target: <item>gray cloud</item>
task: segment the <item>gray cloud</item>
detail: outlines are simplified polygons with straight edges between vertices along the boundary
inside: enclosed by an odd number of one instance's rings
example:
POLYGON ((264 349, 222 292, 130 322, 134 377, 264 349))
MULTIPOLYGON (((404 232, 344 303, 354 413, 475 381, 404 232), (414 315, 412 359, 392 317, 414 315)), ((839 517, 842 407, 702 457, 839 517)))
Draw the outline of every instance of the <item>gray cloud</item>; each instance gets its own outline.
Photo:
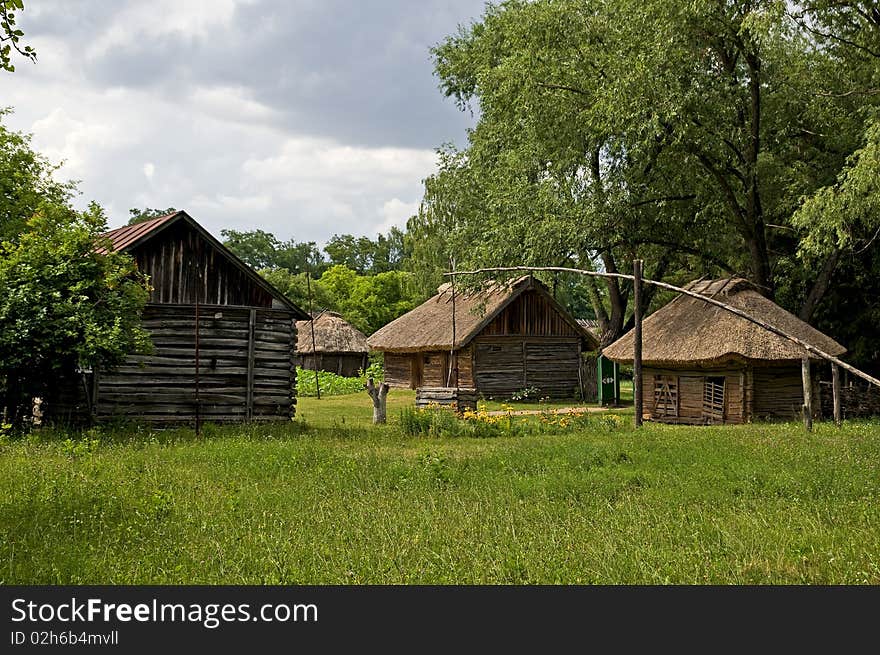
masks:
POLYGON ((334 232, 373 233, 401 223, 416 207, 421 194, 421 180, 435 168, 434 148, 446 141, 462 143, 473 118, 460 112, 438 91, 428 49, 482 12, 484 3, 474 0, 407 2, 344 2, 244 0, 166 0, 115 2, 84 0, 75 4, 57 1, 28 4, 20 23, 40 55, 37 66, 22 65, 14 75, 0 76, 0 95, 17 110, 10 125, 34 133, 35 144, 53 160, 65 160, 64 175, 82 180, 83 203, 94 198, 107 208, 113 225, 123 223, 131 206, 184 207, 216 233, 224 227, 269 229, 281 237, 324 241, 334 232))

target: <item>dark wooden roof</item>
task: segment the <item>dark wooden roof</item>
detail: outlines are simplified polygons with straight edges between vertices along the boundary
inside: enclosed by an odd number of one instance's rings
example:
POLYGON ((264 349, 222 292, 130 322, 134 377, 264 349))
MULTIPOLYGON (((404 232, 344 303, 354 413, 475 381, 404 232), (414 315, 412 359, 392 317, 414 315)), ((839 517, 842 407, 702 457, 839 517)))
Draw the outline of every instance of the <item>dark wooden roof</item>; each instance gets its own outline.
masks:
POLYGON ((184 211, 178 211, 143 222, 115 229, 101 235, 102 240, 95 249, 102 254, 110 252, 130 252, 145 244, 171 226, 182 222, 186 223, 219 252, 233 265, 239 269, 258 286, 262 288, 286 307, 294 312, 297 320, 309 319, 308 314, 293 303, 283 294, 239 258, 184 211))
POLYGON ((136 224, 115 229, 101 235, 110 240, 109 247, 99 246, 96 250, 101 254, 124 251, 132 247, 139 242, 147 239, 156 234, 159 228, 171 222, 185 212, 178 211, 136 224))

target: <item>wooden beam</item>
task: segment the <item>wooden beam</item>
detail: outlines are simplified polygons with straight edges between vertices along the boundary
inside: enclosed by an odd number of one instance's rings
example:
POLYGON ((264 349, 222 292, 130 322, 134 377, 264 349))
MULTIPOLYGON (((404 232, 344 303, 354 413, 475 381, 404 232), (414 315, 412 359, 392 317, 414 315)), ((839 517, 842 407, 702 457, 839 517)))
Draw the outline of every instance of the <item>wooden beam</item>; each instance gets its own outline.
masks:
POLYGON ((633 292, 634 314, 634 343, 633 376, 634 418, 634 424, 637 428, 642 425, 643 403, 642 358, 642 295, 641 291, 642 273, 642 260, 637 259, 633 261, 634 281, 633 292))
POLYGON ((810 362, 809 358, 806 354, 802 359, 803 402, 803 416, 804 426, 807 431, 812 431, 812 387, 810 371, 810 362))
POLYGON ((255 360, 255 337, 256 309, 251 309, 249 314, 248 333, 247 377, 246 378, 246 416, 248 419, 252 418, 254 401, 254 382, 255 360))
POLYGON ((831 367, 832 377, 833 409, 833 414, 835 425, 840 426, 842 421, 841 402, 841 388, 839 367, 833 363, 831 367))

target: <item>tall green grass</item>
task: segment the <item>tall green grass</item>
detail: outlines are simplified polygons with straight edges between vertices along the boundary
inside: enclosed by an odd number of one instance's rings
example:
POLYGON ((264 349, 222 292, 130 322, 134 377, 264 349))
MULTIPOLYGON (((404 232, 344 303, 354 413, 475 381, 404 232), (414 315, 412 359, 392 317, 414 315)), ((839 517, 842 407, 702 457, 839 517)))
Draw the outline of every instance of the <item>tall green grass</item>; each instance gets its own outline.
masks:
POLYGON ((392 411, 390 426, 372 428, 360 416, 370 408, 366 393, 355 409, 301 400, 303 418, 285 425, 208 428, 200 439, 187 430, 43 435, 0 443, 0 581, 7 584, 264 583, 822 583, 880 584, 880 423, 852 422, 839 429, 821 423, 811 435, 795 424, 698 428, 650 425, 636 432, 626 422, 598 420, 576 431, 493 438, 407 436, 392 411))

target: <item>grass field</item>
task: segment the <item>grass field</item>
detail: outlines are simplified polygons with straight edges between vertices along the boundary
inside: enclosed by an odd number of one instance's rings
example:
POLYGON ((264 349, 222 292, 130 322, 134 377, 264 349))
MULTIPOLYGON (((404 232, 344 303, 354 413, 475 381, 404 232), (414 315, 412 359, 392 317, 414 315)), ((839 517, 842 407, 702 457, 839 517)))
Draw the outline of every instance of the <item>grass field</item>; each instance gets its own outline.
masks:
POLYGON ((211 428, 198 440, 189 430, 88 435, 75 439, 49 434, 0 444, 0 582, 7 584, 436 583, 880 583, 880 423, 848 423, 841 430, 823 423, 809 436, 797 424, 696 428, 649 425, 637 432, 626 421, 594 421, 579 430, 492 439, 405 437, 396 424, 399 411, 413 402, 409 393, 391 392, 388 427, 370 428, 370 402, 366 395, 300 400, 301 419, 285 426, 211 428))

